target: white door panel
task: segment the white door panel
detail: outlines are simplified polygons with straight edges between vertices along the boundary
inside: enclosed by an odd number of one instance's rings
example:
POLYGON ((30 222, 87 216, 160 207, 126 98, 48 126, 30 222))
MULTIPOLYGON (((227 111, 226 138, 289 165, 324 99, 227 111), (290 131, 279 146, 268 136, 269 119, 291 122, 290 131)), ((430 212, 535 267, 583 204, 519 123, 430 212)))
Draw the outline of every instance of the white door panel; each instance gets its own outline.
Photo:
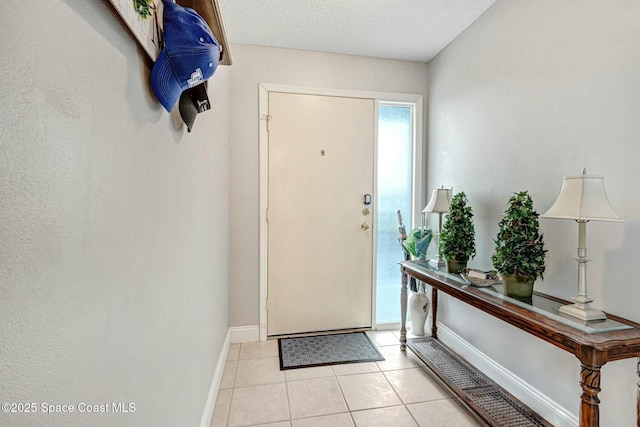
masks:
POLYGON ((373 207, 364 205, 364 194, 373 194, 374 138, 375 103, 372 99, 349 98, 269 92, 268 211, 267 285, 268 290, 267 335, 371 326, 373 233, 371 226, 367 231, 360 228, 363 223, 373 224, 373 207), (366 206, 371 213, 365 216, 362 211, 366 206))

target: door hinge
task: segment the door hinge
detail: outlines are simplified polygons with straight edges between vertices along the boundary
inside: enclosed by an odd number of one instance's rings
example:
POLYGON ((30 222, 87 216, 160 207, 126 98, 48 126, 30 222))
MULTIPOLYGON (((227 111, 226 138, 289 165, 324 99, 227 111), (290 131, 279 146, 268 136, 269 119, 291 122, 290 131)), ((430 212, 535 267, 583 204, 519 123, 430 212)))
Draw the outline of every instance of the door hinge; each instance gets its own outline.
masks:
POLYGON ((265 305, 266 305, 265 309, 268 313, 269 309, 269 298, 267 298, 266 301, 265 305))
POLYGON ((268 114, 264 115, 262 115, 262 119, 265 120, 266 120, 266 126, 268 132, 270 129, 270 121, 272 118, 272 116, 268 114))

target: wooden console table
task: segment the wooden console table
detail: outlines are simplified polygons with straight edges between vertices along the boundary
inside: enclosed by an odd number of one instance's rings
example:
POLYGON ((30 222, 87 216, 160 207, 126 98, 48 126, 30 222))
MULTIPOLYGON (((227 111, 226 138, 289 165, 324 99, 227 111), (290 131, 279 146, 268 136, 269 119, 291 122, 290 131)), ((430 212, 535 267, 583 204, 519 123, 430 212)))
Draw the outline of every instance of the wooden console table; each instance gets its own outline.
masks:
MULTIPOLYGON (((640 377, 640 324, 607 313, 608 319, 603 321, 582 322, 559 313, 558 308, 568 302, 535 291, 531 301, 523 302, 502 295, 502 285, 480 288, 468 285, 461 277, 436 270, 429 266, 428 261, 405 261, 400 264, 402 273, 401 308, 402 321, 400 342, 402 351, 406 349, 406 325, 407 285, 411 278, 424 282, 432 287, 432 321, 431 332, 432 338, 437 340, 436 320, 437 316, 438 290, 575 355, 580 360, 581 366, 580 384, 582 388, 579 427, 599 427, 599 399, 601 368, 607 362, 629 358, 638 357, 638 377, 640 377)), ((637 426, 640 427, 640 382, 638 384, 637 426)))

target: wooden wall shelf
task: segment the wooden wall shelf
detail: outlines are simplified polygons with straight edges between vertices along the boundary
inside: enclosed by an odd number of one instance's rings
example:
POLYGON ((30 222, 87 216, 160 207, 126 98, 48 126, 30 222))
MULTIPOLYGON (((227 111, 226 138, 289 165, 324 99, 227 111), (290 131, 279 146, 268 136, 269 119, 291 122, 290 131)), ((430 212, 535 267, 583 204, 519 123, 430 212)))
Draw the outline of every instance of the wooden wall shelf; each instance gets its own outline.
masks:
MULTIPOLYGON (((155 62, 160 52, 160 47, 158 43, 157 25, 162 19, 162 0, 152 0, 155 12, 150 16, 146 18, 141 17, 134 9, 134 0, 109 0, 123 20, 135 38, 151 59, 155 62)), ((231 65, 232 63, 229 45, 224 26, 219 6, 216 0, 182 0, 175 2, 184 7, 188 7, 193 9, 206 21, 214 35, 222 47, 222 56, 220 62, 221 65, 231 65)))

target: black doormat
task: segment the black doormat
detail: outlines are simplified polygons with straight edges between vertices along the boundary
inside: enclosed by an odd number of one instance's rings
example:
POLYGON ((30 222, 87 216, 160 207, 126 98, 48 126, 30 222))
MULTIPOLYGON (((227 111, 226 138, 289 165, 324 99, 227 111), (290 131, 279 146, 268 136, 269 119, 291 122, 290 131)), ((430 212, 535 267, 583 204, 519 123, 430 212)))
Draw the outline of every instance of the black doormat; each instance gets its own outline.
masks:
POLYGON ((385 360, 375 346, 364 332, 323 335, 288 338, 278 339, 280 362, 280 369, 283 370, 307 367, 340 364, 379 361, 385 360))

